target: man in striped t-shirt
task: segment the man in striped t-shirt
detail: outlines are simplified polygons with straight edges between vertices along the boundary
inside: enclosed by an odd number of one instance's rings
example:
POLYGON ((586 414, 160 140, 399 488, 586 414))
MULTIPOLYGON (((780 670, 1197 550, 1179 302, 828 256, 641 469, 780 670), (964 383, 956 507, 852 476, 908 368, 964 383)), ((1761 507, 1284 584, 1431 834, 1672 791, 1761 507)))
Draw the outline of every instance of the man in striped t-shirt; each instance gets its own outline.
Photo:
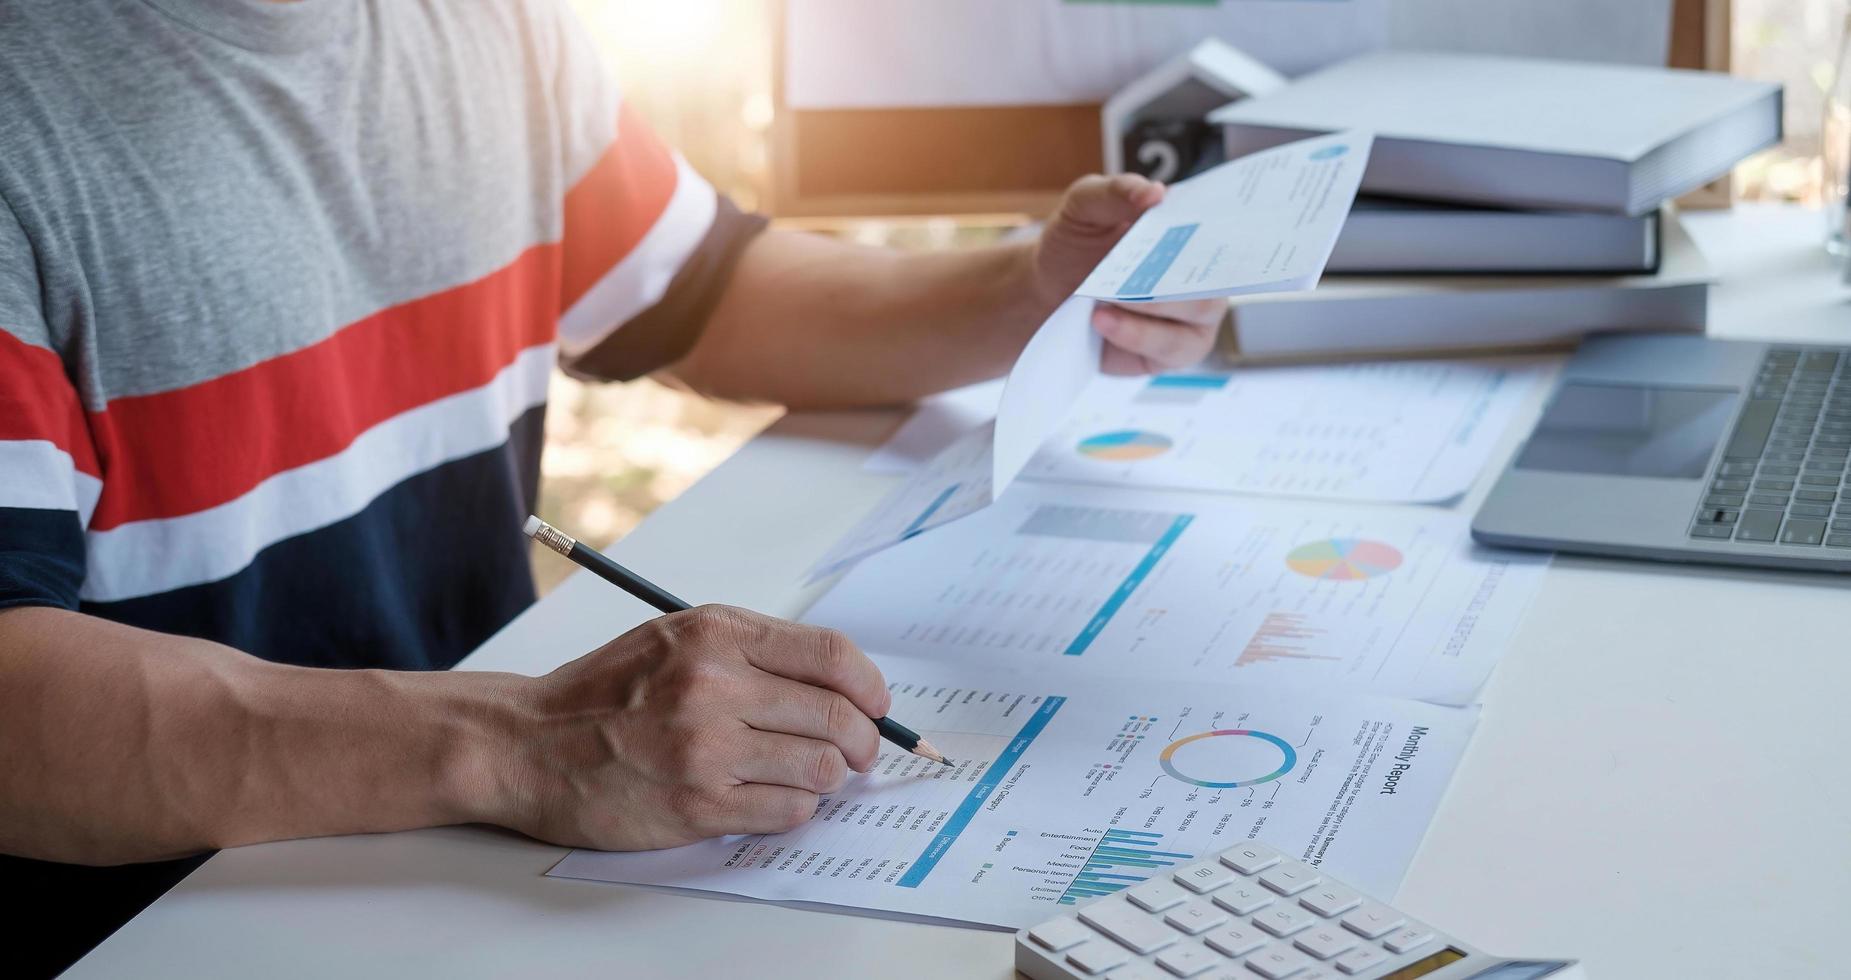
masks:
MULTIPOLYGON (((723 609, 664 617, 540 679, 431 671, 451 665, 533 600, 520 521, 534 503, 547 377, 553 364, 608 380, 660 372, 700 392, 818 408, 898 401, 1001 373, 1033 329, 1162 190, 1135 178, 1082 180, 1038 242, 978 251, 908 256, 777 230, 718 196, 623 103, 559 0, 140 0, 12 0, 0 6, 0 855, 0 881, 29 893, 46 922, 71 923, 79 907, 121 917, 180 872, 175 864, 97 871, 259 840, 482 821, 568 844, 637 849, 795 825, 853 768, 870 766, 887 695, 877 670, 838 635, 723 609)), ((1110 370, 1135 371, 1189 362, 1206 353, 1218 311, 1212 303, 1096 312, 1110 370)), ((77 924, 81 944, 110 928, 77 924)))

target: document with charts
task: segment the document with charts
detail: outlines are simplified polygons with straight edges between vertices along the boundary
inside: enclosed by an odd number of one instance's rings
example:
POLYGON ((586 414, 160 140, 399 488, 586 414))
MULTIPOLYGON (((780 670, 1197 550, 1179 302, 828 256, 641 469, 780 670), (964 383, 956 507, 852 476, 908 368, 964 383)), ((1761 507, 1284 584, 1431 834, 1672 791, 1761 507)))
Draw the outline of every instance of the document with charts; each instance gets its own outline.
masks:
POLYGON ((822 797, 813 820, 789 833, 715 839, 670 850, 630 853, 574 851, 548 873, 554 876, 699 889, 787 902, 855 908, 1012 928, 1033 924, 1081 902, 1166 874, 1166 869, 1258 838, 1373 895, 1391 896, 1398 887, 1476 722, 1476 711, 1337 692, 1290 692, 1249 685, 1175 685, 1001 675, 886 657, 881 663, 894 692, 893 715, 919 730, 956 763, 947 769, 885 745, 873 773, 852 776, 843 791, 822 797))
POLYGON ((1312 289, 1319 280, 1356 195, 1372 147, 1373 134, 1354 130, 1309 138, 1239 157, 1168 187, 1164 199, 1141 215, 1075 291, 1078 296, 1121 302, 1165 301, 1312 289))
POLYGON ((1446 511, 1228 497, 1023 482, 983 512, 870 558, 837 583, 804 617, 807 622, 840 628, 865 648, 964 666, 1033 670, 1039 676, 1105 676, 1350 688, 1450 704, 1470 703, 1507 645, 1549 562, 1545 555, 1488 551, 1473 545, 1466 517, 1446 511))
POLYGON ((1063 423, 1023 469, 1021 478, 1385 502, 1440 502, 1469 490, 1510 426, 1547 374, 1535 359, 1404 361, 1171 373, 1144 378, 1100 377, 1081 395, 1063 423))

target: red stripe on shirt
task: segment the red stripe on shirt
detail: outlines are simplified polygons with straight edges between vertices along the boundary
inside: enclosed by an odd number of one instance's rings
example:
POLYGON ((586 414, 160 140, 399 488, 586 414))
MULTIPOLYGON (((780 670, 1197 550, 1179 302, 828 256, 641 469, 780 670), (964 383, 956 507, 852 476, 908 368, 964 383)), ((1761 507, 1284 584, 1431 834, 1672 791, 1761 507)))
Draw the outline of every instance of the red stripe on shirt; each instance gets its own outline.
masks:
POLYGON ((41 440, 50 442, 71 456, 78 471, 92 476, 101 476, 97 456, 80 400, 56 352, 27 344, 7 331, 0 331, 0 441, 41 440))
POLYGON ((566 194, 564 204, 564 263, 559 312, 563 313, 632 251, 663 214, 677 185, 677 171, 673 155, 626 102, 619 111, 617 138, 600 159, 566 194))
POLYGON ((181 516, 234 500, 277 473, 335 455, 373 426, 413 408, 486 384, 524 349, 555 339, 560 246, 542 244, 482 279, 385 310, 344 327, 323 342, 184 389, 116 399, 89 418, 108 471, 91 529, 104 530, 133 521, 181 516))

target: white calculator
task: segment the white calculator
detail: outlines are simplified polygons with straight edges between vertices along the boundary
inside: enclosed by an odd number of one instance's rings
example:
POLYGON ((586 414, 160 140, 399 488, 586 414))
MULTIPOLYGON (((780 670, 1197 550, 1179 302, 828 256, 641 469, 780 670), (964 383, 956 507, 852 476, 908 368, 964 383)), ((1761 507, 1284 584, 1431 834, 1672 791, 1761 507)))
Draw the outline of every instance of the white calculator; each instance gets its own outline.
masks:
POLYGON ((1108 980, 1413 980, 1583 980, 1575 961, 1510 959, 1489 955, 1377 901, 1262 843, 1250 842, 1079 906, 1075 911, 1016 933, 1016 968, 1034 980, 1104 977, 1108 980))

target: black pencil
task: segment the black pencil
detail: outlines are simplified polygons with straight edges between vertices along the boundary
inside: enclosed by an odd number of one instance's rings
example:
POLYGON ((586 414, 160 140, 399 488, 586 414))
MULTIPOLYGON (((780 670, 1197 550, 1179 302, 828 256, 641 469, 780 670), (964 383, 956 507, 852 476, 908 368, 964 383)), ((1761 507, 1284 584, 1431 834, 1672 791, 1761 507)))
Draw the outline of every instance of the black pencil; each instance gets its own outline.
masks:
MULTIPOLYGON (((688 603, 535 516, 529 516, 524 529, 526 535, 666 614, 684 611, 691 608, 688 603)), ((872 719, 881 737, 910 753, 947 766, 953 765, 929 742, 910 729, 889 718, 872 719)))

